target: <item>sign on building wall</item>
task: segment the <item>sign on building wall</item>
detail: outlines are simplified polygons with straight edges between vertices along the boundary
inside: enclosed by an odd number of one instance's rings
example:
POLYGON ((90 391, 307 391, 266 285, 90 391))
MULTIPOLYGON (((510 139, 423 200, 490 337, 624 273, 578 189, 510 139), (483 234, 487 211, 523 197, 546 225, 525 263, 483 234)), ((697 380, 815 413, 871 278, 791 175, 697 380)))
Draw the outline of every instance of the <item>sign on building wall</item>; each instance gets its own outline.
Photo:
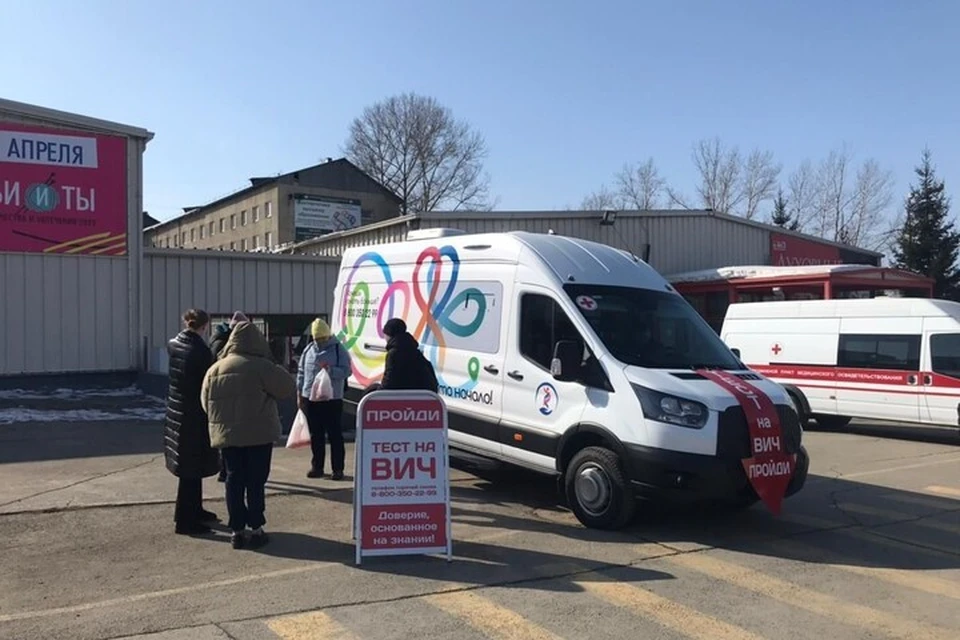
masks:
POLYGON ((295 240, 298 242, 333 232, 357 228, 361 225, 361 204, 360 200, 328 197, 301 195, 294 195, 294 202, 295 240))
POLYGON ((118 256, 127 254, 127 189, 126 140, 122 137, 0 122, 0 251, 24 253, 51 253, 118 256))
POLYGON ((770 247, 771 265, 776 266, 798 266, 844 264, 868 264, 879 265, 876 257, 850 249, 843 249, 839 247, 780 233, 772 232, 770 236, 771 248, 770 247))

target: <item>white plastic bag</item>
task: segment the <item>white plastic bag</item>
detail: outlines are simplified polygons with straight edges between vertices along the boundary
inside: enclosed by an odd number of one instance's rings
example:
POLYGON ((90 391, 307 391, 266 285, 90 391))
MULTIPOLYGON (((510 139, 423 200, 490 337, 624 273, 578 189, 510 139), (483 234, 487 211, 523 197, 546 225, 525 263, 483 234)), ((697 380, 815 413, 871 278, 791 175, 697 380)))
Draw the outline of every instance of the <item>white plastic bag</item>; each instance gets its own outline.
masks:
POLYGON ((298 410, 297 414, 294 421, 285 447, 293 449, 309 446, 311 441, 306 416, 302 410, 298 410))
POLYGON ((316 376, 311 388, 310 401, 314 402, 325 401, 332 399, 333 395, 332 381, 326 369, 321 369, 316 376))

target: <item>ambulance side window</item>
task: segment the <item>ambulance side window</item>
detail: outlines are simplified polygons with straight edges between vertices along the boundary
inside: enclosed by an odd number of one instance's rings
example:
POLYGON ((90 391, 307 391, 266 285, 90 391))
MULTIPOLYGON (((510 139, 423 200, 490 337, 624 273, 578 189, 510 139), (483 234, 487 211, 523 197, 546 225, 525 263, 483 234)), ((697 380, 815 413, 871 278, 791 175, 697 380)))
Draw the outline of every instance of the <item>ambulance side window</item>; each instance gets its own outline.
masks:
POLYGON ((585 345, 583 338, 566 314, 553 299, 547 296, 535 294, 524 294, 521 298, 520 334, 519 338, 521 355, 546 370, 550 370, 554 346, 558 340, 575 340, 585 345))
POLYGON ((874 335, 870 334, 854 335, 840 335, 838 354, 838 367, 866 368, 893 370, 920 371, 920 335, 874 335))
POLYGON ((960 334, 934 334, 930 336, 930 344, 932 368, 935 373, 955 378, 960 378, 960 334))

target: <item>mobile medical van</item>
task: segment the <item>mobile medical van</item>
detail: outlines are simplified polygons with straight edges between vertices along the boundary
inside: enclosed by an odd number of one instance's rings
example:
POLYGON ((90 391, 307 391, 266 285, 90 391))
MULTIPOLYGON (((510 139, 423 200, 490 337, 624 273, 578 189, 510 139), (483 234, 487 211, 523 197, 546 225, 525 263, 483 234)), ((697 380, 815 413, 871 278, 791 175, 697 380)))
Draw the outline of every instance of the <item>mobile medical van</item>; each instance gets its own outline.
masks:
POLYGON ((777 441, 793 461, 777 500, 798 491, 805 483, 808 461, 798 420, 784 388, 747 369, 697 313, 652 267, 626 252, 601 244, 549 234, 520 232, 468 235, 452 230, 424 230, 399 243, 345 249, 336 288, 332 324, 354 360, 345 409, 377 385, 383 372, 386 342, 381 328, 391 317, 401 317, 434 367, 447 408, 451 448, 554 475, 578 519, 587 527, 617 528, 632 518, 637 497, 698 498, 745 507, 759 497, 746 470, 755 442, 746 418, 759 394, 767 405, 766 425, 779 424, 783 434, 777 441))
POLYGON ((935 299, 882 297, 869 299, 844 299, 739 303, 729 306, 720 335, 750 368, 782 384, 791 395, 803 421, 811 417, 827 428, 842 428, 853 418, 947 426, 960 425, 960 303, 935 299))

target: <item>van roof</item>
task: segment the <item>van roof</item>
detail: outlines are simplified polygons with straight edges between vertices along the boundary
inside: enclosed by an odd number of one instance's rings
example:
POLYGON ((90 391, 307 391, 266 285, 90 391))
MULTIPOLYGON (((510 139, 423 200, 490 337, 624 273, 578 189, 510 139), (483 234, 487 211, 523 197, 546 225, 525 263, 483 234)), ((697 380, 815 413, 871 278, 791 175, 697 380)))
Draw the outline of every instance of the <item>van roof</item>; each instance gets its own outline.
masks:
POLYGON ((730 304, 726 314, 727 319, 789 318, 878 317, 960 317, 960 303, 942 299, 878 297, 869 299, 847 299, 780 301, 740 303, 730 304))
POLYGON ((370 251, 382 254, 388 262, 414 262, 423 249, 434 246, 451 246, 457 251, 462 262, 480 260, 517 264, 522 249, 527 248, 539 257, 543 265, 562 283, 573 283, 672 289, 663 277, 643 260, 627 251, 597 242, 564 236, 523 231, 454 235, 348 248, 343 253, 344 262, 353 262, 362 254, 370 251))

